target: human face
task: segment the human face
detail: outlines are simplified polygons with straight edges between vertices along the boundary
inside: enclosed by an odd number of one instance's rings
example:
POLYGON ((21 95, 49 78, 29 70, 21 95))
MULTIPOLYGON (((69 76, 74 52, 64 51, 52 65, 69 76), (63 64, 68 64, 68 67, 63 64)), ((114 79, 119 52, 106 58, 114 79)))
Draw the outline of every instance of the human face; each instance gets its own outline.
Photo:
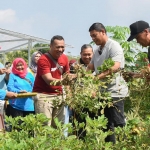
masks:
POLYGON ((16 66, 16 69, 21 72, 25 71, 24 70, 24 64, 22 62, 18 62, 16 66))
POLYGON ((50 52, 52 56, 56 59, 58 59, 63 53, 65 49, 65 44, 64 40, 53 40, 55 41, 51 44, 50 45, 50 52))
POLYGON ((9 69, 11 67, 11 63, 10 63, 4 66, 7 68, 5 69, 9 69))
POLYGON ((90 30, 90 35, 92 39, 95 43, 97 45, 102 45, 103 47, 104 43, 104 31, 100 31, 92 30, 91 32, 90 30))
POLYGON ((41 54, 37 53, 34 60, 35 60, 36 65, 38 61, 41 56, 41 54))
POLYGON ((81 51, 83 52, 79 53, 81 54, 81 58, 84 63, 84 64, 88 65, 90 62, 93 55, 93 53, 92 48, 88 47, 90 48, 87 48, 81 51))
POLYGON ((146 28, 144 31, 138 34, 135 38, 137 42, 138 43, 144 47, 150 46, 149 45, 148 35, 150 34, 148 30, 146 28))

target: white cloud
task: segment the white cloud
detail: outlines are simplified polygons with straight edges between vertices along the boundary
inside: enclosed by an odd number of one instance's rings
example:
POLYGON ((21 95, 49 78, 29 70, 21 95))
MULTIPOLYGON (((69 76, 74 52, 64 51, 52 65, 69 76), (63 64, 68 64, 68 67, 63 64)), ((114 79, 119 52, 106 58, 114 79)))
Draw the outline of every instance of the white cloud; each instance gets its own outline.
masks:
MULTIPOLYGON (((16 13, 15 10, 10 9, 6 9, 4 10, 0 10, 0 28, 16 32, 18 32, 26 34, 28 33, 28 35, 31 31, 32 30, 31 27, 33 23, 34 22, 30 19, 26 20, 24 19, 20 19, 18 18, 16 13)), ((23 43, 24 42, 1 42, 0 45, 0 50, 4 50, 14 47, 23 43)), ((6 40, 17 39, 16 37, 10 36, 3 34, 0 33, 0 41, 6 40)))
POLYGON ((0 10, 0 23, 10 23, 14 22, 16 17, 15 16, 16 14, 14 10, 10 9, 5 9, 7 10, 0 10))

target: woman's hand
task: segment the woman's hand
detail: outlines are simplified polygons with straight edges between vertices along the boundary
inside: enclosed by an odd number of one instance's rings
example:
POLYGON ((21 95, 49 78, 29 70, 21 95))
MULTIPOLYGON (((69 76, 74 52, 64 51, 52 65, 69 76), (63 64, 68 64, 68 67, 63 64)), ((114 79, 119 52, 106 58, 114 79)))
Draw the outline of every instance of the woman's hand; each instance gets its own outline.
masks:
POLYGON ((6 98, 11 99, 16 98, 17 97, 17 93, 11 92, 7 92, 6 94, 6 98))

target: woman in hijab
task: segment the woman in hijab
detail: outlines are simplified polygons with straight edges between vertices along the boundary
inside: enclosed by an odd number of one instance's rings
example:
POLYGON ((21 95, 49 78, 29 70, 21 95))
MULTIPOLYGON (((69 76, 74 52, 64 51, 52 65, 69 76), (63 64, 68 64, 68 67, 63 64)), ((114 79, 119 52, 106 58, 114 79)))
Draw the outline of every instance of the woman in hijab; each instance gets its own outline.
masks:
POLYGON ((31 64, 28 71, 30 72, 35 76, 36 76, 37 70, 37 63, 42 54, 40 51, 36 51, 38 52, 34 52, 32 55, 31 60, 31 64))
MULTIPOLYGON (((27 65, 23 58, 16 58, 13 62, 12 69, 12 73, 10 73, 9 81, 7 87, 8 91, 14 92, 17 93, 21 93, 32 92, 34 82, 34 78, 32 74, 29 72, 27 72, 27 65)), ((27 97, 23 98, 16 98, 9 100, 10 108, 10 115, 13 117, 21 116, 24 117, 29 114, 32 113, 34 113, 34 106, 33 102, 32 97, 27 97)))

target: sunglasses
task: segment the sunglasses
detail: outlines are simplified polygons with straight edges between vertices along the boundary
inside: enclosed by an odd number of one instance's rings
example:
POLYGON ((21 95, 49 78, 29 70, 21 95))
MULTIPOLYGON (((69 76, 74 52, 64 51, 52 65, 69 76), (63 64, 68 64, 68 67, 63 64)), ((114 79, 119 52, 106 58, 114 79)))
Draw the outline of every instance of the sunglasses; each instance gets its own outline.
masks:
POLYGON ((98 52, 100 56, 102 53, 102 51, 100 50, 98 52))
POLYGON ((101 50, 101 47, 98 51, 99 55, 101 55, 103 51, 103 47, 101 50))

